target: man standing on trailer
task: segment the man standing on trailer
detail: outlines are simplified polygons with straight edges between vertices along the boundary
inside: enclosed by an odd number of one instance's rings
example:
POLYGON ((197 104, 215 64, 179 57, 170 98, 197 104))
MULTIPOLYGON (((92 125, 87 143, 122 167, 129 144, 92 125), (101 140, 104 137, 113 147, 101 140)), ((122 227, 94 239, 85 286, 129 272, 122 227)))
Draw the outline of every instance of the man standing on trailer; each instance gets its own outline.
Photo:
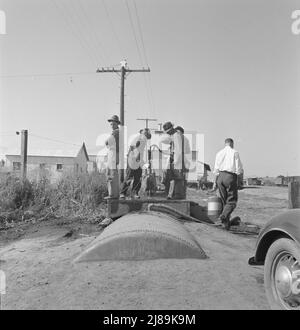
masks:
POLYGON ((220 196, 222 200, 223 206, 223 210, 219 218, 219 220, 228 231, 230 228, 230 216, 234 209, 236 208, 238 199, 238 176, 242 173, 243 169, 239 154, 234 148, 234 140, 228 137, 225 141, 225 147, 220 151, 216 154, 214 173, 216 177, 215 182, 219 190, 220 196))
MULTIPOLYGON (((170 144, 170 155, 168 161, 167 169, 165 175, 165 181, 164 183, 166 187, 168 195, 167 196, 168 199, 172 199, 174 196, 175 186, 176 182, 183 181, 185 180, 185 169, 189 167, 185 155, 190 153, 190 147, 185 143, 189 141, 183 136, 184 130, 180 127, 176 130, 171 122, 166 122, 163 126, 163 130, 167 134, 160 139, 160 143, 166 144, 170 144)), ((181 196, 177 196, 177 198, 184 198, 185 193, 183 191, 181 196)))
POLYGON ((179 132, 180 138, 184 140, 182 141, 181 139, 182 146, 182 152, 177 154, 178 159, 174 159, 175 164, 182 164, 181 169, 182 174, 184 177, 185 181, 186 181, 190 165, 190 160, 189 162, 188 156, 191 156, 191 150, 189 141, 185 135, 184 134, 184 129, 180 126, 175 127, 175 129, 178 134, 179 132), (183 156, 183 160, 182 158, 183 156))
POLYGON ((121 191, 120 198, 125 198, 127 192, 132 180, 133 180, 132 191, 134 194, 134 198, 139 198, 139 191, 141 187, 142 167, 144 164, 144 159, 145 149, 147 144, 147 140, 151 139, 151 134, 150 129, 146 128, 140 130, 139 134, 133 140, 130 145, 127 157, 127 164, 126 177, 121 191))
POLYGON ((119 198, 119 175, 118 171, 119 159, 119 126, 121 123, 117 115, 113 115, 108 121, 112 129, 111 135, 106 139, 105 144, 108 149, 107 160, 107 170, 106 175, 107 173, 108 196, 107 198, 119 198))

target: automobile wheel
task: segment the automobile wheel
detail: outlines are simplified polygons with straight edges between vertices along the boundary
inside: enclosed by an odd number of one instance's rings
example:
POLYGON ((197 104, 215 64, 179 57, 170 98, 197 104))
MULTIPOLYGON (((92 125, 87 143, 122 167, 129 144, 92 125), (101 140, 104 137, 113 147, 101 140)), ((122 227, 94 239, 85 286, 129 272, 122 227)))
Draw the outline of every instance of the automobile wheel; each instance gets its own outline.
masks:
POLYGON ((264 273, 264 279, 266 294, 271 309, 286 309, 284 310, 300 309, 300 249, 292 239, 282 238, 275 241, 270 247, 266 255, 264 273))

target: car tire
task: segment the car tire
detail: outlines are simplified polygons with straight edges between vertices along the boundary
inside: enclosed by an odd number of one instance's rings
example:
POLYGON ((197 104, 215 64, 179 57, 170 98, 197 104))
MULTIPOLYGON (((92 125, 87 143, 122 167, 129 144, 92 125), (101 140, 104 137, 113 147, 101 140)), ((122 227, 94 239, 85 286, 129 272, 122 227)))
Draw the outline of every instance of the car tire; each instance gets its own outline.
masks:
POLYGON ((264 282, 267 299, 271 309, 279 310, 300 309, 300 251, 299 247, 292 239, 284 238, 280 238, 271 245, 266 255, 264 271, 264 282), (291 278, 288 272, 290 272, 298 275, 292 286, 290 280, 291 278), (295 288, 295 286, 297 287, 290 292, 289 291, 291 287, 295 288), (299 303, 297 302, 299 297, 299 303), (297 263, 293 262, 297 261, 297 263))

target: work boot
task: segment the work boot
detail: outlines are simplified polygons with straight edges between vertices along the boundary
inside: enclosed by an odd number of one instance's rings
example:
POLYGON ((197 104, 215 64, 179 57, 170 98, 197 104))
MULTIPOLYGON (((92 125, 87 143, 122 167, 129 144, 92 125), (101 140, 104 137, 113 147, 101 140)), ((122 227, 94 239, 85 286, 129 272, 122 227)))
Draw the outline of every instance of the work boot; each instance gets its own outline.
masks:
POLYGON ((238 216, 235 217, 230 220, 230 226, 239 226, 241 223, 241 218, 238 216))
POLYGON ((223 225, 225 217, 222 215, 218 217, 218 219, 213 223, 217 226, 219 226, 223 225))
POLYGON ((223 221, 223 228, 228 231, 230 228, 230 219, 229 218, 225 218, 223 221))

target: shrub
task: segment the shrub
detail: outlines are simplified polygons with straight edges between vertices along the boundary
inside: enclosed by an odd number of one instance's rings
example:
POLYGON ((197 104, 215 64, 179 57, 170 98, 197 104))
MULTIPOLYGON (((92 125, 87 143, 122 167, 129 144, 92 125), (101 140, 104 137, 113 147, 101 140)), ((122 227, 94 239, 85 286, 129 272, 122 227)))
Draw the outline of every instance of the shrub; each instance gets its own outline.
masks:
POLYGON ((0 184, 0 208, 5 210, 12 209, 25 208, 29 206, 32 202, 34 198, 34 193, 32 185, 28 180, 22 180, 17 177, 13 176, 8 176, 1 179, 0 184))
POLYGON ((107 188, 105 175, 100 173, 95 172, 90 174, 82 174, 78 175, 71 173, 65 174, 60 178, 58 182, 51 184, 49 179, 45 177, 41 177, 40 179, 30 182, 28 180, 22 181, 17 177, 10 175, 0 180, 0 210, 3 211, 21 209, 30 209, 43 214, 50 213, 60 216, 66 216, 79 215, 84 217, 94 211, 101 206, 104 197, 107 193, 107 188))

